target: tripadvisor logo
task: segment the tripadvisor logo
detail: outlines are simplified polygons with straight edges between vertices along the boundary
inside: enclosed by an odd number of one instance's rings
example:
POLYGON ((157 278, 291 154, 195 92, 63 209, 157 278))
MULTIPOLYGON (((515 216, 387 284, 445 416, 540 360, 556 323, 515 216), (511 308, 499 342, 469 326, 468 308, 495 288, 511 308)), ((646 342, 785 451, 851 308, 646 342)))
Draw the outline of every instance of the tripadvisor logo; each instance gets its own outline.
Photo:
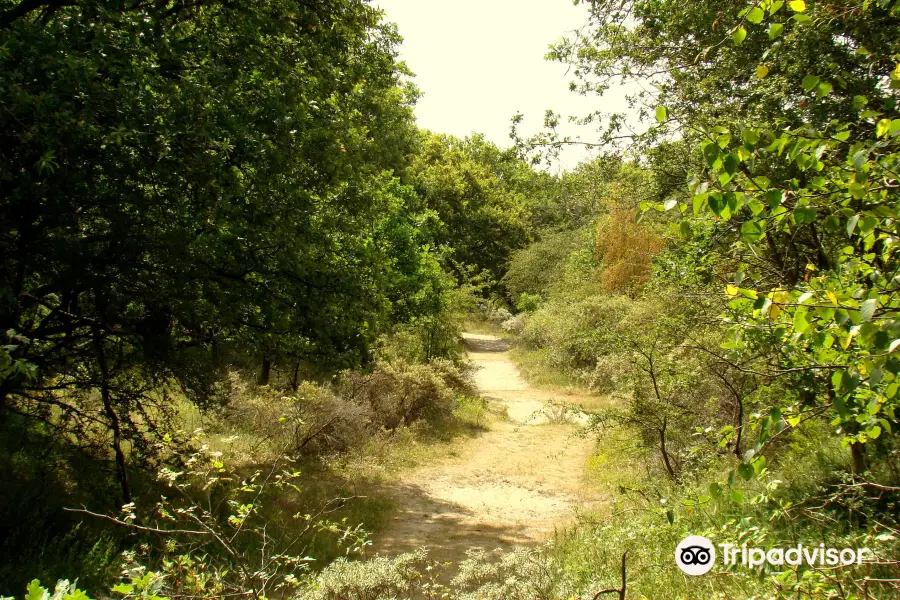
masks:
MULTIPOLYGON (((841 549, 826 548, 824 544, 810 547, 801 544, 788 548, 772 548, 767 551, 760 548, 755 548, 728 543, 718 544, 722 551, 723 566, 739 564, 751 568, 767 563, 774 566, 790 565, 795 566, 804 563, 811 566, 831 566, 861 564, 869 549, 865 548, 856 549, 848 548, 841 549)), ((716 557, 716 551, 712 542, 705 537, 693 535, 685 538, 678 545, 675 551, 675 560, 679 568, 688 575, 703 575, 713 568, 716 557)))
POLYGON ((715 549, 711 541, 705 537, 701 536, 688 536, 679 543, 675 551, 675 559, 677 564, 682 571, 689 575, 702 575, 708 572, 712 567, 715 561, 716 553, 715 549))

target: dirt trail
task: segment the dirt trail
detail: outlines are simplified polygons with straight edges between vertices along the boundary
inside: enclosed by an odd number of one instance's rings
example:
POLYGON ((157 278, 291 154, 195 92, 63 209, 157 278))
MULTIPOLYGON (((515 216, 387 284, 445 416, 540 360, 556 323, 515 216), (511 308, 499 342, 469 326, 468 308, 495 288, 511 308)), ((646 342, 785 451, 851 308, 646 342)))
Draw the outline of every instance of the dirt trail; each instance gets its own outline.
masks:
POLYGON ((495 420, 486 432, 456 444, 452 455, 416 469, 402 477, 402 484, 392 486, 389 492, 399 510, 385 530, 375 537, 374 551, 383 555, 393 555, 425 546, 430 547, 432 559, 460 562, 469 548, 480 547, 489 550, 539 542, 552 533, 555 527, 571 519, 577 507, 601 501, 585 484, 585 466, 592 448, 591 441, 571 436, 575 425, 535 415, 550 399, 573 401, 573 397, 532 389, 522 378, 508 355, 509 342, 487 335, 463 334, 469 357, 479 368, 475 378, 482 395, 497 405, 505 406, 509 420, 495 420))

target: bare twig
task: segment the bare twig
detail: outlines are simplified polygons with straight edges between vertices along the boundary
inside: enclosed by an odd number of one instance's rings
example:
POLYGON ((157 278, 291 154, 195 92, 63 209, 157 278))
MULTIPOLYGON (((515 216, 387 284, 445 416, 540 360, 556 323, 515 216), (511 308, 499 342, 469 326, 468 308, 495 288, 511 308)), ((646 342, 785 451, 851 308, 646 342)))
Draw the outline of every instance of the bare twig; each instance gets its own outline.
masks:
POLYGON ((176 534, 209 536, 209 532, 197 530, 173 529, 164 529, 144 526, 131 522, 124 521, 114 517, 100 513, 93 512, 83 508, 82 509, 62 508, 67 512, 85 514, 97 518, 109 521, 118 525, 124 526, 138 531, 161 534, 176 534))

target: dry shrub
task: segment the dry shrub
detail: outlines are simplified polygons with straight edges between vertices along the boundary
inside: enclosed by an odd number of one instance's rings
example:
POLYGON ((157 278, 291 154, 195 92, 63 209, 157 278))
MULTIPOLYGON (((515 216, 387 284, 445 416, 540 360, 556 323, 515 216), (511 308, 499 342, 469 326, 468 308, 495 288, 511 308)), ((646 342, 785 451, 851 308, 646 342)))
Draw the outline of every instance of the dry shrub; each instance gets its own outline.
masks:
POLYGON ((368 408, 364 405, 337 395, 327 387, 304 381, 290 397, 267 386, 257 387, 247 383, 235 374, 232 379, 230 402, 222 416, 232 431, 241 431, 248 437, 256 440, 256 450, 266 449, 275 453, 304 454, 314 454, 329 451, 343 451, 355 444, 364 436, 371 420, 368 408))
POLYGON ((617 209, 599 223, 597 230, 597 240, 596 244, 598 260, 603 262, 602 282, 605 290, 632 293, 644 285, 649 279, 652 273, 652 257, 665 247, 664 241, 646 226, 635 222, 636 213, 632 210, 617 209))
POLYGON ((526 320, 526 314, 520 314, 512 317, 500 324, 501 329, 502 329, 508 333, 515 335, 522 335, 525 330, 526 320))
POLYGON ((427 364, 414 364, 401 359, 388 362, 379 361, 371 371, 350 371, 344 374, 333 387, 304 381, 293 394, 287 395, 269 386, 256 387, 235 374, 230 377, 227 406, 220 415, 223 431, 237 432, 246 444, 248 453, 256 455, 271 454, 310 455, 344 451, 359 446, 378 431, 391 430, 423 420, 436 425, 453 417, 458 397, 477 395, 472 379, 471 367, 440 359, 427 364))
POLYGON ((437 424, 452 416, 457 395, 463 394, 476 395, 469 370, 446 360, 439 359, 427 364, 412 364, 404 361, 380 362, 372 372, 348 372, 339 388, 339 394, 353 402, 368 407, 373 424, 377 427, 391 430, 423 419, 437 424))
POLYGON ((352 561, 342 558, 334 561, 308 582, 300 597, 312 600, 371 600, 392 599, 397 600, 423 597, 423 587, 429 583, 428 574, 431 569, 425 548, 393 557, 378 557, 364 561, 352 561))

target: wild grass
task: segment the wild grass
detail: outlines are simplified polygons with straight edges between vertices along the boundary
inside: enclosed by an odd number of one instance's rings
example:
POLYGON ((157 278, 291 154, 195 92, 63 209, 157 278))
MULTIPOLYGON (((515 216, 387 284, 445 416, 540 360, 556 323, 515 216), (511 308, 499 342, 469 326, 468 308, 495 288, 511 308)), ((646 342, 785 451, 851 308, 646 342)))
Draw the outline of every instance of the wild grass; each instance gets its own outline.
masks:
POLYGON ((521 345, 515 345, 510 351, 510 357, 516 364, 524 379, 531 385, 538 388, 566 391, 578 390, 583 389, 583 384, 578 378, 571 374, 549 367, 547 359, 547 351, 543 349, 530 349, 521 345))
POLYGON ((485 335, 492 335, 502 339, 514 339, 514 335, 504 330, 497 324, 491 322, 476 315, 470 315, 463 323, 461 328, 464 332, 485 335))

